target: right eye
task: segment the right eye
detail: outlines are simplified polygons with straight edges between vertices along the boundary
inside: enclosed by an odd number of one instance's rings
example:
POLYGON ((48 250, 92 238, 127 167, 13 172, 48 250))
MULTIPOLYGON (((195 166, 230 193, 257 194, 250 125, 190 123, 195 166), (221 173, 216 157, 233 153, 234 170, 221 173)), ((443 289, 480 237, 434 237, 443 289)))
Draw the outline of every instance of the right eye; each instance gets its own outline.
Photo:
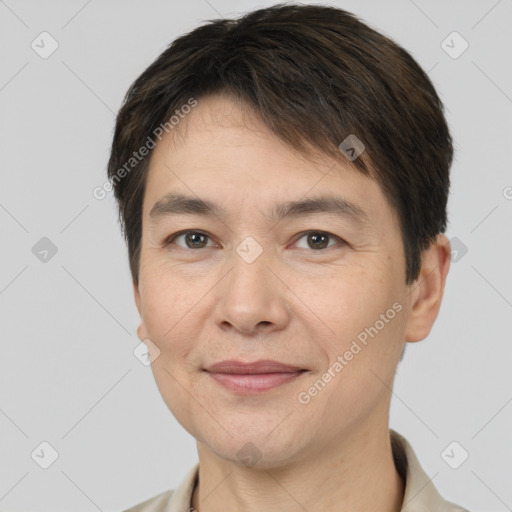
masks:
POLYGON ((185 231, 183 232, 176 233, 167 238, 165 242, 165 246, 168 246, 174 243, 180 247, 186 249, 201 249, 207 246, 207 242, 210 237, 202 232, 196 231, 185 231), (176 240, 183 239, 185 246, 175 242, 176 240))

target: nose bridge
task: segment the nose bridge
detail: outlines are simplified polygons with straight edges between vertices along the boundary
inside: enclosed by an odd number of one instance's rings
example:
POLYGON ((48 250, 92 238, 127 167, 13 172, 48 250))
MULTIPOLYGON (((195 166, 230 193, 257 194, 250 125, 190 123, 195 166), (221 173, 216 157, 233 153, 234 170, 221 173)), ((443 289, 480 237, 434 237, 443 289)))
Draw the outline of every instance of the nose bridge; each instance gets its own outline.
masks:
POLYGON ((236 297, 244 302, 247 296, 251 296, 254 303, 262 299, 271 300, 267 294, 273 291, 266 288, 269 286, 269 274, 271 275, 267 267, 271 265, 269 250, 264 251, 262 246, 248 236, 238 246, 231 256, 231 261, 232 271, 227 283, 228 289, 228 293, 236 297))
POLYGON ((216 323, 221 324, 230 324, 240 331, 251 332, 259 325, 272 325, 281 328, 286 321, 288 316, 283 287, 268 268, 274 266, 271 251, 264 248, 250 237, 246 237, 236 248, 230 256, 230 265, 231 269, 223 285, 216 315, 216 323))

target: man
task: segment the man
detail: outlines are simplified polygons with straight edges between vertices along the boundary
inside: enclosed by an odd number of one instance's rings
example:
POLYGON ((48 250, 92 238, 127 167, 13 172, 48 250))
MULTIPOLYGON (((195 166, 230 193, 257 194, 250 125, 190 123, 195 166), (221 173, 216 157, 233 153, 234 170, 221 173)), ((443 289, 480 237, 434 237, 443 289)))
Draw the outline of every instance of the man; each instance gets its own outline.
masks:
POLYGON ((162 397, 174 416, 197 441, 199 463, 189 470, 180 486, 143 502, 129 511, 296 511, 404 512, 464 510, 442 498, 420 466, 407 440, 389 428, 389 408, 394 375, 405 343, 425 339, 439 311, 450 262, 450 245, 444 234, 453 146, 441 103, 428 77, 406 51, 343 10, 322 6, 280 5, 250 13, 239 20, 214 20, 177 39, 131 86, 117 120, 108 172, 112 182, 128 247, 135 299, 141 320, 137 335, 148 346, 152 369, 162 397))

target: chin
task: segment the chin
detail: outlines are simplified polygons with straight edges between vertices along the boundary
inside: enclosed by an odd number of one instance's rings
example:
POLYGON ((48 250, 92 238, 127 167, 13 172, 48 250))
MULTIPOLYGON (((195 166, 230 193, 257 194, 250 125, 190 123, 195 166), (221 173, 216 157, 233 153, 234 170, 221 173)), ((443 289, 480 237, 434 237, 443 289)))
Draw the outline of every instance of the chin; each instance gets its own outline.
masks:
POLYGON ((250 468, 265 470, 278 468, 288 464, 293 461, 301 450, 301 446, 297 446, 297 441, 304 442, 304 438, 300 433, 292 434, 289 429, 285 434, 286 438, 277 436, 273 438, 274 433, 268 434, 273 429, 267 429, 259 431, 252 429, 250 434, 241 434, 239 430, 236 435, 230 436, 224 432, 222 438, 210 439, 202 439, 202 443, 209 451, 213 452, 219 457, 231 463, 250 468))

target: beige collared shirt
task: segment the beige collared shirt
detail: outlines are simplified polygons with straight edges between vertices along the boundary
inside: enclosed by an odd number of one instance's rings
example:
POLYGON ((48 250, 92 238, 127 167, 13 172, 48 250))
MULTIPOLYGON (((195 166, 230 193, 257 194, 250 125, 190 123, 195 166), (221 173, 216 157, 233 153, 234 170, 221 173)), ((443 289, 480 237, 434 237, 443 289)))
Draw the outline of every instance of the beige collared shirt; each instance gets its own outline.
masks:
MULTIPOLYGON (((390 428, 391 443, 395 464, 399 473, 405 481, 405 489, 402 508, 400 512, 468 512, 467 510, 443 499, 421 467, 417 458, 412 448, 406 439, 390 428)), ((198 476, 199 462, 189 471, 176 489, 167 491, 141 503, 124 512, 193 512, 191 501, 193 491, 198 476)))

